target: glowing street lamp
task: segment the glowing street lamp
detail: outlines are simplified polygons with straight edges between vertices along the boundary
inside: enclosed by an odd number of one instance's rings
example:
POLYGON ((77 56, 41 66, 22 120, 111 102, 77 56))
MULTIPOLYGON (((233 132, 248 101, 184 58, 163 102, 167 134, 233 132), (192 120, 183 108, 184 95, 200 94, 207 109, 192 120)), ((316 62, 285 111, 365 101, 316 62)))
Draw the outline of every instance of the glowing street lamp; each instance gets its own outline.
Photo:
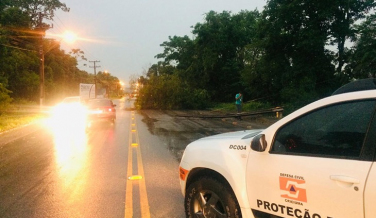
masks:
MULTIPOLYGON (((120 81, 119 80, 120 87, 118 91, 119 91, 119 92, 123 90, 124 82, 120 81)), ((119 96, 119 93, 118 94, 119 96)), ((122 94, 123 94, 123 93, 122 92, 122 94)))
POLYGON ((66 31, 63 36, 62 40, 63 40, 69 43, 74 43, 77 39, 76 33, 75 35, 74 33, 70 31, 66 31))

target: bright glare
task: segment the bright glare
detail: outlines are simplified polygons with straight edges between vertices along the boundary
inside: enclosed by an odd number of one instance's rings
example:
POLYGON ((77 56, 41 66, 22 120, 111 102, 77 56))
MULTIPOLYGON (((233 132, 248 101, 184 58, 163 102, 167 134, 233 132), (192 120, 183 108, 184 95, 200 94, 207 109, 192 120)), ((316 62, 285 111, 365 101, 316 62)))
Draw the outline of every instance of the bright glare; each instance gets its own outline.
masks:
POLYGON ((77 38, 76 34, 75 34, 71 32, 67 31, 66 33, 65 31, 63 38, 66 42, 70 43, 74 43, 77 39, 77 38))
POLYGON ((72 132, 77 133, 75 132, 80 132, 85 129, 87 122, 87 115, 88 113, 86 107, 85 107, 79 103, 73 103, 63 104, 63 103, 56 106, 53 110, 51 115, 50 123, 50 127, 55 133, 58 132, 63 133, 72 132))
POLYGON ((78 175, 83 176, 88 163, 88 154, 86 127, 87 109, 81 104, 77 102, 72 103, 59 103, 51 112, 51 116, 47 124, 48 129, 50 130, 54 137, 54 143, 56 164, 58 171, 58 177, 61 182, 62 188, 66 191, 72 192, 73 199, 78 199, 78 197, 82 195, 81 191, 85 185, 86 180, 78 184, 76 179, 78 175))

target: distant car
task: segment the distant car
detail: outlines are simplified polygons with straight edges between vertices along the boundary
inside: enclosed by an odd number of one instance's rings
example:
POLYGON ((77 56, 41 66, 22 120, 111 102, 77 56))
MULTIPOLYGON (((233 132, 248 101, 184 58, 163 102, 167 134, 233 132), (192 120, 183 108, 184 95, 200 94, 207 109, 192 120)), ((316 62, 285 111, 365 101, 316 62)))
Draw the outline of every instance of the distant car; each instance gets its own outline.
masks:
POLYGON ((376 160, 376 78, 353 82, 340 88, 331 96, 312 103, 290 114, 264 130, 250 130, 221 134, 200 139, 187 145, 180 164, 180 180, 181 190, 186 199, 184 204, 187 217, 266 218, 292 217, 297 218, 343 218, 376 217, 376 208, 374 204, 376 197, 376 169, 373 165, 376 160))
POLYGON ((98 121, 103 121, 101 120, 113 122, 116 120, 116 105, 109 99, 104 98, 102 99, 92 99, 88 100, 87 104, 88 112, 88 117, 89 125, 91 122, 98 121))

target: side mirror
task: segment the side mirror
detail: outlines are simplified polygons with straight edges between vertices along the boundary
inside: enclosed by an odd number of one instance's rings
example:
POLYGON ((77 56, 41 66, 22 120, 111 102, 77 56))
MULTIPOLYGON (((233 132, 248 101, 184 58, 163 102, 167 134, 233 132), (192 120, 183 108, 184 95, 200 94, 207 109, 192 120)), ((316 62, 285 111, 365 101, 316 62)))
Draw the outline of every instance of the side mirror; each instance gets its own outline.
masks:
POLYGON ((252 139, 251 144, 251 149, 258 152, 262 152, 265 151, 266 147, 267 147, 267 143, 265 139, 265 135, 264 134, 260 134, 256 136, 252 139))

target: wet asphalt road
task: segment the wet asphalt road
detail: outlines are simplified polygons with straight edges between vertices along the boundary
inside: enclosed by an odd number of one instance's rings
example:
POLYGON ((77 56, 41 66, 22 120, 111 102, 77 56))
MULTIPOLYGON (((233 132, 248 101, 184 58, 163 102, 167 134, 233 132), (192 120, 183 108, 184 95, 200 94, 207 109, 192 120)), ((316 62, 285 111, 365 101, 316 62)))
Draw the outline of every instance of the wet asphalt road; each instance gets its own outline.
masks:
POLYGON ((117 106, 117 119, 114 124, 102 123, 95 125, 88 131, 77 130, 73 127, 61 131, 61 127, 57 127, 58 132, 47 121, 32 125, 0 135, 0 217, 107 217, 158 217, 180 218, 185 217, 183 204, 184 200, 180 190, 178 176, 178 167, 180 159, 185 147, 189 142, 208 135, 231 131, 254 128, 261 128, 271 124, 267 122, 255 122, 254 118, 238 122, 232 119, 208 119, 180 118, 179 114, 187 112, 171 111, 145 111, 137 112, 130 110, 131 102, 123 99, 114 101, 117 106), (142 179, 130 180, 129 177, 136 178, 141 175, 142 179))
POLYGON ((178 176, 178 161, 166 148, 164 142, 154 135, 150 133, 146 124, 142 122, 143 116, 126 109, 128 101, 115 102, 117 106, 117 119, 115 124, 103 123, 95 125, 87 132, 83 131, 69 130, 57 133, 45 122, 8 133, 0 135, 0 217, 98 217, 129 217, 129 210, 133 217, 148 217, 140 210, 144 205, 148 205, 149 217, 184 217, 183 198, 180 191, 178 176), (143 167, 143 178, 139 180, 129 180, 130 175, 140 175, 140 166, 143 167), (129 148, 132 142, 137 142, 138 146, 134 148, 129 148), (146 193, 141 191, 142 182, 146 188, 146 193), (131 190, 130 194, 126 191, 127 187, 131 190), (138 132, 137 137, 131 132, 138 132), (131 208, 126 208, 130 201, 131 208), (143 162, 139 166, 139 158, 143 162))

